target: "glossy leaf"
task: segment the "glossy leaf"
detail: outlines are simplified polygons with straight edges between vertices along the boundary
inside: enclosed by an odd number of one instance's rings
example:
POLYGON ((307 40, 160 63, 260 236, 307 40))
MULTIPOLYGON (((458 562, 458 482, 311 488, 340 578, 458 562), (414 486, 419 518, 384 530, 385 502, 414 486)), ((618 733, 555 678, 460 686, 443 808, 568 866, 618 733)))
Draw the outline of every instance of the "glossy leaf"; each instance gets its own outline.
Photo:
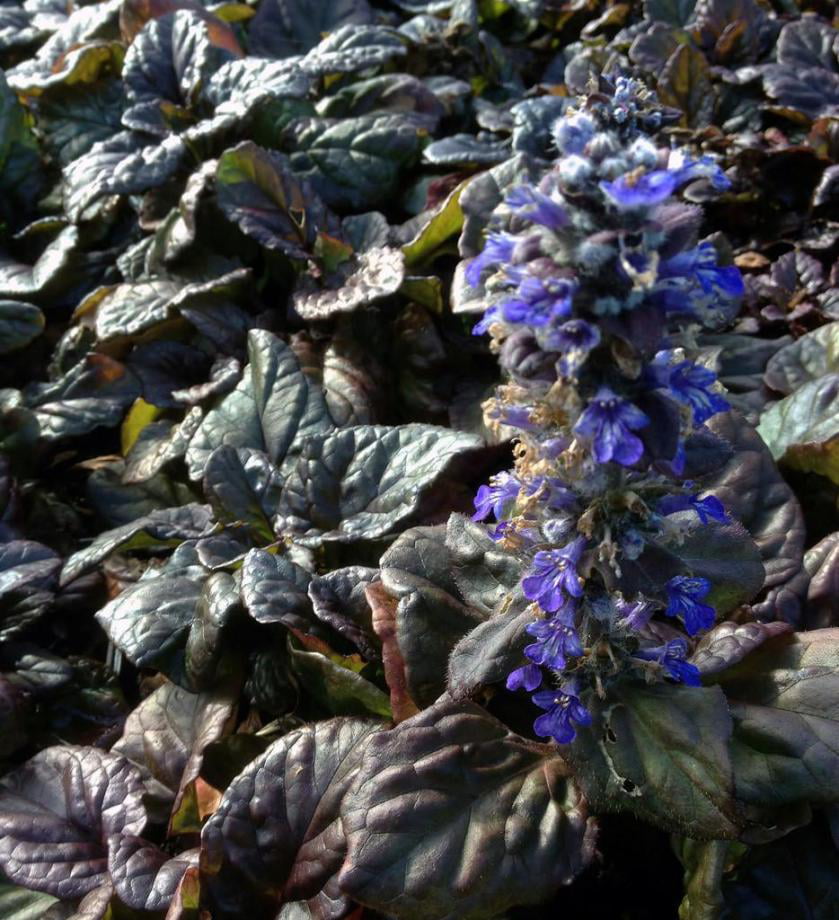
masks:
POLYGON ((88 546, 74 554, 67 560, 61 574, 61 583, 66 584, 91 569, 116 550, 128 551, 134 549, 175 546, 187 539, 196 538, 208 533, 213 527, 209 506, 193 504, 151 513, 113 530, 104 532, 88 546))
POLYGON ((765 572, 763 591, 752 608, 761 620, 783 619, 796 624, 801 614, 801 601, 806 591, 807 578, 803 568, 803 555, 805 535, 803 517, 796 498, 778 470, 766 446, 753 428, 740 422, 732 412, 712 418, 709 427, 734 447, 736 452, 721 470, 703 478, 702 486, 722 501, 728 513, 742 523, 750 533, 760 550, 765 572))
POLYGON ((821 629, 815 631, 779 636, 766 642, 716 678, 728 697, 735 726, 732 751, 738 798, 759 805, 778 806, 802 801, 823 803, 836 801, 837 791, 829 779, 839 768, 839 716, 836 687, 839 680, 839 630, 821 629))
POLYGON ((596 810, 629 812, 664 829, 687 834, 698 839, 735 838, 742 824, 735 799, 735 774, 729 749, 733 723, 722 691, 718 687, 702 688, 660 684, 648 686, 632 681, 617 685, 604 702, 592 700, 593 726, 579 729, 577 739, 569 746, 569 755, 584 792, 596 810))
POLYGON ((191 476, 197 478, 202 475, 209 455, 215 448, 225 445, 236 448, 250 448, 266 452, 271 461, 282 468, 284 459, 290 466, 307 438, 328 431, 332 426, 321 390, 315 381, 302 373, 292 350, 279 339, 267 332, 259 330, 249 333, 248 344, 250 362, 236 388, 208 412, 191 442, 186 457, 191 476))
POLYGON ((221 156, 216 167, 216 196, 221 211, 246 234, 267 248, 278 250, 293 258, 304 259, 310 256, 318 231, 330 228, 335 222, 306 182, 302 182, 294 176, 283 158, 246 140, 221 156))
POLYGON ((125 758, 96 749, 66 745, 47 748, 5 777, 0 788, 0 866, 12 881, 61 898, 81 897, 107 881, 107 842, 113 835, 136 834, 142 831, 146 818, 142 800, 143 788, 138 771, 125 758))
POLYGON ((385 203, 396 192, 402 170, 415 162, 420 151, 421 136, 409 116, 386 114, 363 116, 351 119, 302 119, 294 125, 290 161, 293 169, 308 179, 329 207, 368 210, 385 203))
POLYGON ((567 767, 553 749, 517 738, 475 704, 443 701, 389 731, 373 734, 364 747, 363 758, 353 785, 340 806, 349 849, 338 879, 341 889, 360 902, 403 920, 451 917, 474 918, 494 916, 512 904, 535 903, 581 872, 592 856, 595 829, 588 819, 586 806, 567 767), (457 878, 456 886, 439 886, 440 876, 457 878))
POLYGON ((796 469, 821 473, 839 484, 839 373, 829 373, 800 387, 796 392, 768 408, 762 416, 758 431, 777 460, 796 469))
POLYGON ((424 496, 444 474, 456 458, 480 447, 481 441, 477 437, 427 425, 414 424, 395 428, 380 426, 359 426, 340 430, 333 434, 310 437, 303 446, 301 456, 286 482, 280 507, 280 516, 294 526, 321 532, 329 540, 372 539, 387 534, 417 511, 424 496))
POLYGON ((367 738, 379 728, 376 721, 353 719, 334 719, 294 731, 279 739, 241 773, 227 789, 219 807, 202 832, 202 842, 208 872, 215 874, 233 870, 237 877, 265 892, 279 903, 317 897, 340 868, 344 858, 346 844, 339 814, 340 803, 356 773, 367 738))

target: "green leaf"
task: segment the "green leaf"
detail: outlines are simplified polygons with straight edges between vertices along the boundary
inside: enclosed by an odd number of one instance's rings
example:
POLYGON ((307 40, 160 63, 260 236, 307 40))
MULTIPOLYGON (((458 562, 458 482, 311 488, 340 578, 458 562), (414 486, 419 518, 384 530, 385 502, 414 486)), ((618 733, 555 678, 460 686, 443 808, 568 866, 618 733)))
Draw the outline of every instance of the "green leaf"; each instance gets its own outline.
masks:
POLYGON ((62 194, 66 214, 73 221, 92 219, 101 211, 103 203, 109 196, 138 194, 165 184, 189 164, 190 154, 186 142, 179 136, 169 135, 158 143, 146 144, 147 135, 129 131, 123 131, 107 139, 94 144, 87 153, 65 166, 62 175, 62 194))
POLYGON ((248 28, 251 52, 259 56, 283 58, 303 54, 319 44, 323 36, 344 25, 364 25, 373 21, 373 13, 365 0, 266 0, 259 7, 248 28))
MULTIPOLYGON (((223 305, 239 296, 250 277, 250 269, 237 269, 217 278, 191 283, 179 278, 162 278, 119 285, 102 295, 96 291, 96 332, 101 341, 126 337, 135 337, 177 316, 180 310, 215 303, 223 305)), ((86 309, 84 300, 77 311, 81 315, 86 309)))
POLYGON ((408 40, 402 32, 392 27, 373 25, 344 25, 329 34, 314 48, 306 54, 298 66, 312 78, 328 77, 332 75, 368 71, 382 66, 396 57, 405 57, 408 40))
POLYGON ((41 920, 48 908, 58 900, 52 896, 8 883, 0 882, 0 915, 6 920, 41 920))
POLYGON ((831 373, 804 384, 789 396, 769 407, 762 415, 758 431, 778 462, 799 470, 819 473, 839 484, 839 373, 831 373))
POLYGON ((312 604, 307 592, 311 574, 291 560, 287 555, 271 553, 262 549, 252 549, 246 555, 242 566, 241 579, 241 593, 243 603, 249 614, 259 623, 279 623, 307 634, 319 632, 319 625, 312 615, 312 604))
POLYGON ((0 298, 24 298, 28 301, 34 301, 42 305, 53 303, 56 296, 60 296, 80 281, 84 274, 80 269, 83 259, 80 245, 78 228, 69 226, 63 228, 56 237, 46 246, 34 265, 20 263, 4 253, 0 253, 0 298))
POLYGON ((37 113, 38 128, 43 134, 46 147, 63 167, 89 152, 95 143, 108 139, 120 131, 124 97, 121 82, 115 78, 89 86, 68 89, 56 88, 39 101, 37 113))
POLYGON ((721 882, 728 858, 730 842, 723 840, 702 841, 685 837, 674 840, 674 847, 684 868, 684 895, 679 908, 679 920, 718 920, 724 905, 721 887, 721 882))
POLYGON ((684 113, 680 124, 687 127, 698 128, 704 127, 711 123, 714 111, 714 92, 709 75, 709 67, 703 54, 692 46, 685 44, 679 46, 670 57, 666 63, 657 82, 657 92, 662 103, 680 110, 684 113))
POLYGON ((315 189, 330 207, 363 212, 387 204, 397 194, 403 171, 416 163, 422 143, 422 133, 409 115, 384 114, 345 119, 301 119, 289 129, 292 150, 290 161, 295 172, 309 180, 315 189))
POLYGON ((435 166, 444 166, 449 168, 483 166, 495 166, 508 160, 511 155, 509 140, 487 140, 470 134, 458 133, 431 143, 423 152, 424 161, 435 166))
POLYGON ((627 811, 666 830, 687 834, 698 839, 736 838, 742 824, 735 800, 734 774, 729 746, 733 726, 724 695, 719 687, 701 688, 660 684, 647 686, 631 680, 614 685, 605 701, 594 697, 586 701, 594 718, 591 727, 579 727, 577 737, 567 750, 585 794, 596 811, 627 811))
POLYGON ((0 300, 0 354, 6 354, 23 348, 40 335, 45 325, 45 319, 40 309, 32 304, 18 301, 0 300))
POLYGON ((246 234, 267 248, 278 250, 293 258, 302 259, 310 258, 319 231, 336 232, 337 223, 307 183, 294 177, 284 158, 249 141, 245 141, 220 156, 216 170, 216 198, 221 211, 246 234))
POLYGON ((177 684, 192 692, 211 687, 221 654, 220 633, 239 601, 239 592, 233 578, 225 572, 216 572, 205 578, 163 574, 143 579, 127 588, 96 614, 97 621, 117 648, 137 667, 151 667, 161 671, 177 684))
POLYGON ((155 511, 126 525, 101 533, 91 544, 75 553, 67 559, 61 574, 61 583, 66 584, 91 569, 117 549, 125 552, 135 549, 175 546, 187 539, 199 537, 214 527, 209 505, 190 504, 177 508, 155 511))
POLYGON ((357 426, 310 437, 303 446, 300 458, 286 481, 279 512, 288 526, 321 535, 323 539, 343 541, 381 537, 391 532, 417 511, 428 494, 458 458, 483 446, 479 437, 430 425, 410 424, 397 427, 375 426, 357 426))
POLYGON ((519 583, 523 566, 515 556, 501 550, 482 524, 478 524, 463 515, 455 514, 448 519, 446 534, 446 546, 451 554, 451 567, 455 582, 465 602, 487 614, 492 613, 504 599, 514 592, 519 583))
POLYGON ((765 381, 772 388, 786 395, 792 394, 805 383, 816 380, 826 374, 839 373, 839 322, 833 322, 812 331, 784 347, 770 358, 766 366, 765 381))
POLYGON ((402 247, 406 265, 410 268, 432 259, 435 252, 442 244, 461 229, 463 222, 463 213, 460 206, 460 197, 470 180, 465 180, 452 191, 435 211, 431 213, 411 240, 402 247))
POLYGON ((511 672, 524 662, 524 648, 532 639, 525 633, 525 627, 534 621, 533 612, 529 605, 522 610, 520 604, 507 609, 503 609, 462 637, 452 649, 448 662, 448 687, 452 694, 460 698, 471 694, 490 684, 504 682, 511 672))
POLYGON ((122 77, 128 103, 132 106, 158 104, 162 102, 190 105, 199 89, 220 67, 234 56, 231 50, 219 47, 211 38, 211 26, 206 15, 200 15, 193 10, 175 8, 173 12, 149 21, 131 44, 125 56, 122 77))
POLYGON ((368 736, 355 782, 341 803, 341 816, 349 847, 338 878, 340 889, 359 902, 401 920, 425 920, 448 917, 471 920, 496 916, 511 905, 538 903, 575 877, 593 856, 594 825, 588 821, 586 805, 556 748, 519 739, 475 704, 443 701, 390 730, 368 736))
POLYGON ((663 22, 679 27, 685 26, 691 20, 697 0, 644 0, 644 13, 646 18, 663 22))
POLYGON ((291 665, 300 682, 302 689, 329 713, 338 716, 377 716, 389 720, 392 714, 388 695, 354 670, 342 664, 339 656, 328 656, 320 652, 297 649, 292 645, 290 649, 291 665))
POLYGON ((264 453, 250 449, 222 446, 211 453, 204 468, 203 479, 204 492, 220 521, 245 524, 256 539, 271 542, 274 538, 271 520, 278 504, 282 485, 282 477, 264 453))
POLYGON ((839 801, 839 791, 832 779, 839 770, 839 629, 832 628, 780 636, 766 641, 732 667, 714 676, 728 697, 735 726, 732 751, 738 799, 762 806, 780 806, 798 802, 826 803, 839 801))
POLYGON ((765 573, 759 549, 744 528, 736 521, 724 526, 717 523, 700 524, 693 512, 680 512, 670 517, 681 525, 683 537, 664 538, 650 541, 642 554, 636 559, 622 564, 622 577, 614 583, 626 593, 634 594, 639 591, 662 594, 667 581, 676 575, 690 575, 708 579, 711 584, 708 603, 715 607, 718 616, 722 616, 754 597, 764 584, 765 573))
POLYGON ((248 335, 248 351, 250 362, 236 388, 208 412, 192 439, 185 455, 190 475, 194 479, 201 477, 210 454, 221 445, 263 451, 282 471, 291 467, 306 439, 330 431, 332 425, 321 388, 317 382, 302 372, 294 353, 286 344, 267 331, 253 329, 248 335))

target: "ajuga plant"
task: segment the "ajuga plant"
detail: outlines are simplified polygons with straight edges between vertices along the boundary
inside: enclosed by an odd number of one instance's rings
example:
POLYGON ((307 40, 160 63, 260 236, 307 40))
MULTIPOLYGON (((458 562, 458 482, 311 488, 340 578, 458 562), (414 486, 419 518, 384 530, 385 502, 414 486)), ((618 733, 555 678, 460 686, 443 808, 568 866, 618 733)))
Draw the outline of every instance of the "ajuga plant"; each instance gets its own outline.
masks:
POLYGON ((533 612, 523 663, 506 678, 509 690, 525 689, 540 710, 534 732, 564 745, 575 737, 575 726, 592 722, 585 700, 628 672, 648 681, 699 685, 699 671, 688 660, 689 640, 715 624, 710 581, 686 564, 672 576, 638 587, 650 545, 680 545, 689 527, 729 523, 720 499, 696 490, 686 451, 706 431, 705 422, 730 407, 714 373, 698 362, 690 345, 696 331, 717 326, 731 315, 744 288, 738 268, 721 264, 712 242, 696 242, 701 209, 674 200, 674 192, 697 179, 723 191, 731 184, 713 158, 658 148, 651 138, 667 114, 640 83, 620 77, 570 110, 552 129, 559 157, 538 183, 514 186, 496 212, 483 251, 466 266, 466 281, 485 291, 486 311, 473 332, 488 335, 507 378, 484 407, 488 426, 515 432, 515 465, 496 475, 476 495, 474 520, 494 520, 492 539, 522 561, 521 589, 533 612))

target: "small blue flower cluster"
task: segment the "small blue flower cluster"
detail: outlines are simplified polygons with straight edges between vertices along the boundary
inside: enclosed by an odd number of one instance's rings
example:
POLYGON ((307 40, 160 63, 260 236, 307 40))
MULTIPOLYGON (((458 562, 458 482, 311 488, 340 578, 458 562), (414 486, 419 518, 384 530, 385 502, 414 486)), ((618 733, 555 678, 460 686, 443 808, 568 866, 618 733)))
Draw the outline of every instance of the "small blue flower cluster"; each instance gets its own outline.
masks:
POLYGON ((678 342, 690 341, 691 328, 717 326, 735 314, 744 286, 737 268, 719 265, 714 245, 697 240, 702 211, 672 198, 688 182, 703 181, 722 192, 730 182, 711 158, 658 148, 646 134, 662 122, 655 98, 633 80, 622 78, 586 98, 554 126, 559 158, 538 184, 514 187, 496 211, 482 252, 464 267, 467 283, 482 292, 487 308, 474 333, 488 333, 509 379, 484 406, 488 425, 510 429, 517 439, 515 468, 494 476, 476 495, 474 520, 496 519, 490 533, 500 545, 519 556, 525 569, 520 588, 534 610, 524 664, 509 675, 508 689, 525 689, 544 712, 534 723, 536 734, 567 744, 575 737, 575 725, 589 724, 586 696, 600 692, 611 677, 635 672, 649 680, 670 680, 697 686, 699 673, 688 660, 688 639, 714 624, 715 609, 704 601, 712 586, 686 569, 652 591, 626 590, 622 572, 645 554, 652 539, 677 531, 686 517, 708 527, 729 522, 719 499, 698 493, 685 476, 688 443, 712 416, 729 408, 713 372, 689 359, 678 342), (546 676, 557 689, 543 689, 546 676))

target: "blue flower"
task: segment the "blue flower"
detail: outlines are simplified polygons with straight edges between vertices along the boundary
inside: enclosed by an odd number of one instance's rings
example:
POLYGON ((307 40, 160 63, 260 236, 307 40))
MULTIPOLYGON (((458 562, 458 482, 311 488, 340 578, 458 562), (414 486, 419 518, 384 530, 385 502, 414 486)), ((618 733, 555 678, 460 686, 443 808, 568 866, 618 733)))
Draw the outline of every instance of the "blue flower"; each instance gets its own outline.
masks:
POLYGON ((612 460, 624 466, 629 466, 637 462, 643 453, 643 445, 640 439, 631 432, 647 426, 650 420, 640 409, 613 393, 609 388, 603 386, 589 403, 574 427, 574 433, 592 439, 595 459, 601 464, 612 460))
POLYGON ((551 197, 528 185, 521 185, 512 190, 505 200, 505 204, 512 209, 515 214, 529 221, 543 226, 551 230, 555 231, 568 224, 568 217, 564 208, 551 197))
POLYGON ((537 552, 534 557, 532 567, 529 572, 522 580, 522 586, 525 596, 530 600, 538 602, 545 612, 553 613, 559 610, 568 600, 566 594, 578 599, 583 593, 583 581, 577 573, 576 568, 586 544, 585 538, 579 537, 563 548, 537 552))
POLYGON ((471 287, 478 287, 484 271, 495 265, 507 262, 511 259, 515 245, 517 241, 515 237, 507 233, 490 233, 487 238, 482 252, 470 262, 465 270, 464 275, 467 282, 471 287))
POLYGON ((622 599, 615 601, 615 609, 619 622, 625 626, 635 631, 643 629, 649 622, 653 614, 653 607, 651 602, 643 598, 638 598, 632 602, 622 599))
POLYGON ((515 502, 519 494, 520 484, 516 477, 505 471, 491 477, 488 485, 481 485, 474 500, 475 513, 472 517, 472 521, 481 521, 488 517, 490 513, 494 514, 496 519, 500 521, 515 502))
POLYGON ((669 170, 654 170, 640 175, 634 173, 626 174, 611 182, 602 181, 599 186, 620 210, 654 206, 662 202, 671 196, 677 186, 677 175, 669 170))
POLYGON ((565 376, 573 376, 584 362, 590 351, 599 345, 601 338, 600 330, 595 326, 581 319, 571 319, 557 327, 550 330, 545 338, 544 345, 547 350, 560 352, 564 356, 559 360, 559 371, 565 376))
POLYGON ((499 307, 504 319, 511 323, 523 323, 533 326, 543 326, 558 318, 566 317, 571 309, 571 300, 577 285, 573 280, 565 278, 554 278, 542 279, 527 275, 522 280, 517 289, 516 296, 501 303, 499 307))
POLYGON ((529 411, 526 407, 520 406, 500 405, 497 403, 486 412, 487 418, 500 424, 528 431, 534 431, 538 430, 538 426, 531 420, 529 411))
POLYGON ((499 317, 499 309, 496 304, 487 308, 482 318, 472 329, 472 335, 481 335, 487 332, 492 324, 498 321, 499 317))
POLYGON ((544 503, 547 508, 557 511, 568 510, 575 506, 577 500, 573 491, 569 489, 565 483, 555 477, 543 477, 539 476, 528 482, 525 490, 528 497, 537 495, 540 502, 544 503))
POLYGON ((550 737, 560 744, 568 743, 574 739, 576 732, 573 726, 574 721, 580 725, 589 725, 592 719, 590 714, 581 703, 578 696, 569 689, 539 691, 532 696, 533 702, 547 712, 534 721, 534 732, 541 737, 550 737))
POLYGON ((706 524, 712 519, 724 524, 728 523, 729 519, 725 512, 724 506, 720 500, 711 495, 701 498, 697 495, 672 495, 662 498, 657 505, 657 511, 663 515, 668 515, 685 510, 692 510, 696 512, 702 524, 706 524))
POLYGON ((583 653, 583 648, 575 629, 564 620, 563 616, 555 616, 547 620, 539 620, 526 626, 526 632, 538 641, 529 645, 524 650, 524 654, 535 664, 559 670, 565 668, 567 657, 580 657, 583 653))
POLYGON ((709 180, 714 188, 720 191, 724 191, 731 187, 731 182, 718 164, 711 156, 703 155, 697 160, 693 160, 682 149, 671 152, 668 162, 668 169, 673 170, 677 178, 677 186, 698 178, 705 178, 709 180))
POLYGON ((520 689, 524 689, 529 692, 534 690, 541 685, 542 679, 542 671, 536 664, 529 664, 512 671, 509 675, 506 682, 507 689, 512 691, 520 689))
POLYGON ((722 396, 710 389, 717 381, 716 375, 708 369, 689 361, 683 361, 669 369, 668 387, 671 394, 678 400, 692 409, 694 424, 701 424, 714 415, 728 410, 731 406, 722 396))
POLYGON ((659 270, 659 277, 665 279, 686 278, 693 284, 697 284, 706 295, 713 296, 717 290, 729 297, 740 297, 744 292, 744 281, 737 266, 719 266, 717 262, 718 254, 712 243, 704 242, 692 249, 683 251, 663 262, 659 270))
POLYGON ((698 160, 690 160, 681 152, 677 152, 670 157, 667 169, 652 170, 639 175, 636 171, 624 175, 611 182, 601 182, 600 187, 620 210, 655 206, 670 197, 677 188, 696 178, 708 178, 717 190, 727 189, 731 183, 713 159, 704 155, 698 160))
POLYGON ((711 586, 707 579, 699 577, 676 576, 668 581, 665 586, 668 600, 665 614, 672 617, 682 616, 687 633, 692 636, 712 626, 716 617, 715 608, 700 601, 709 593, 711 586))
POLYGON ((701 686, 700 672, 696 666, 686 661, 688 650, 688 642, 682 638, 677 638, 667 642, 663 645, 647 649, 640 649, 634 653, 634 657, 650 661, 657 661, 672 678, 689 686, 701 686))

